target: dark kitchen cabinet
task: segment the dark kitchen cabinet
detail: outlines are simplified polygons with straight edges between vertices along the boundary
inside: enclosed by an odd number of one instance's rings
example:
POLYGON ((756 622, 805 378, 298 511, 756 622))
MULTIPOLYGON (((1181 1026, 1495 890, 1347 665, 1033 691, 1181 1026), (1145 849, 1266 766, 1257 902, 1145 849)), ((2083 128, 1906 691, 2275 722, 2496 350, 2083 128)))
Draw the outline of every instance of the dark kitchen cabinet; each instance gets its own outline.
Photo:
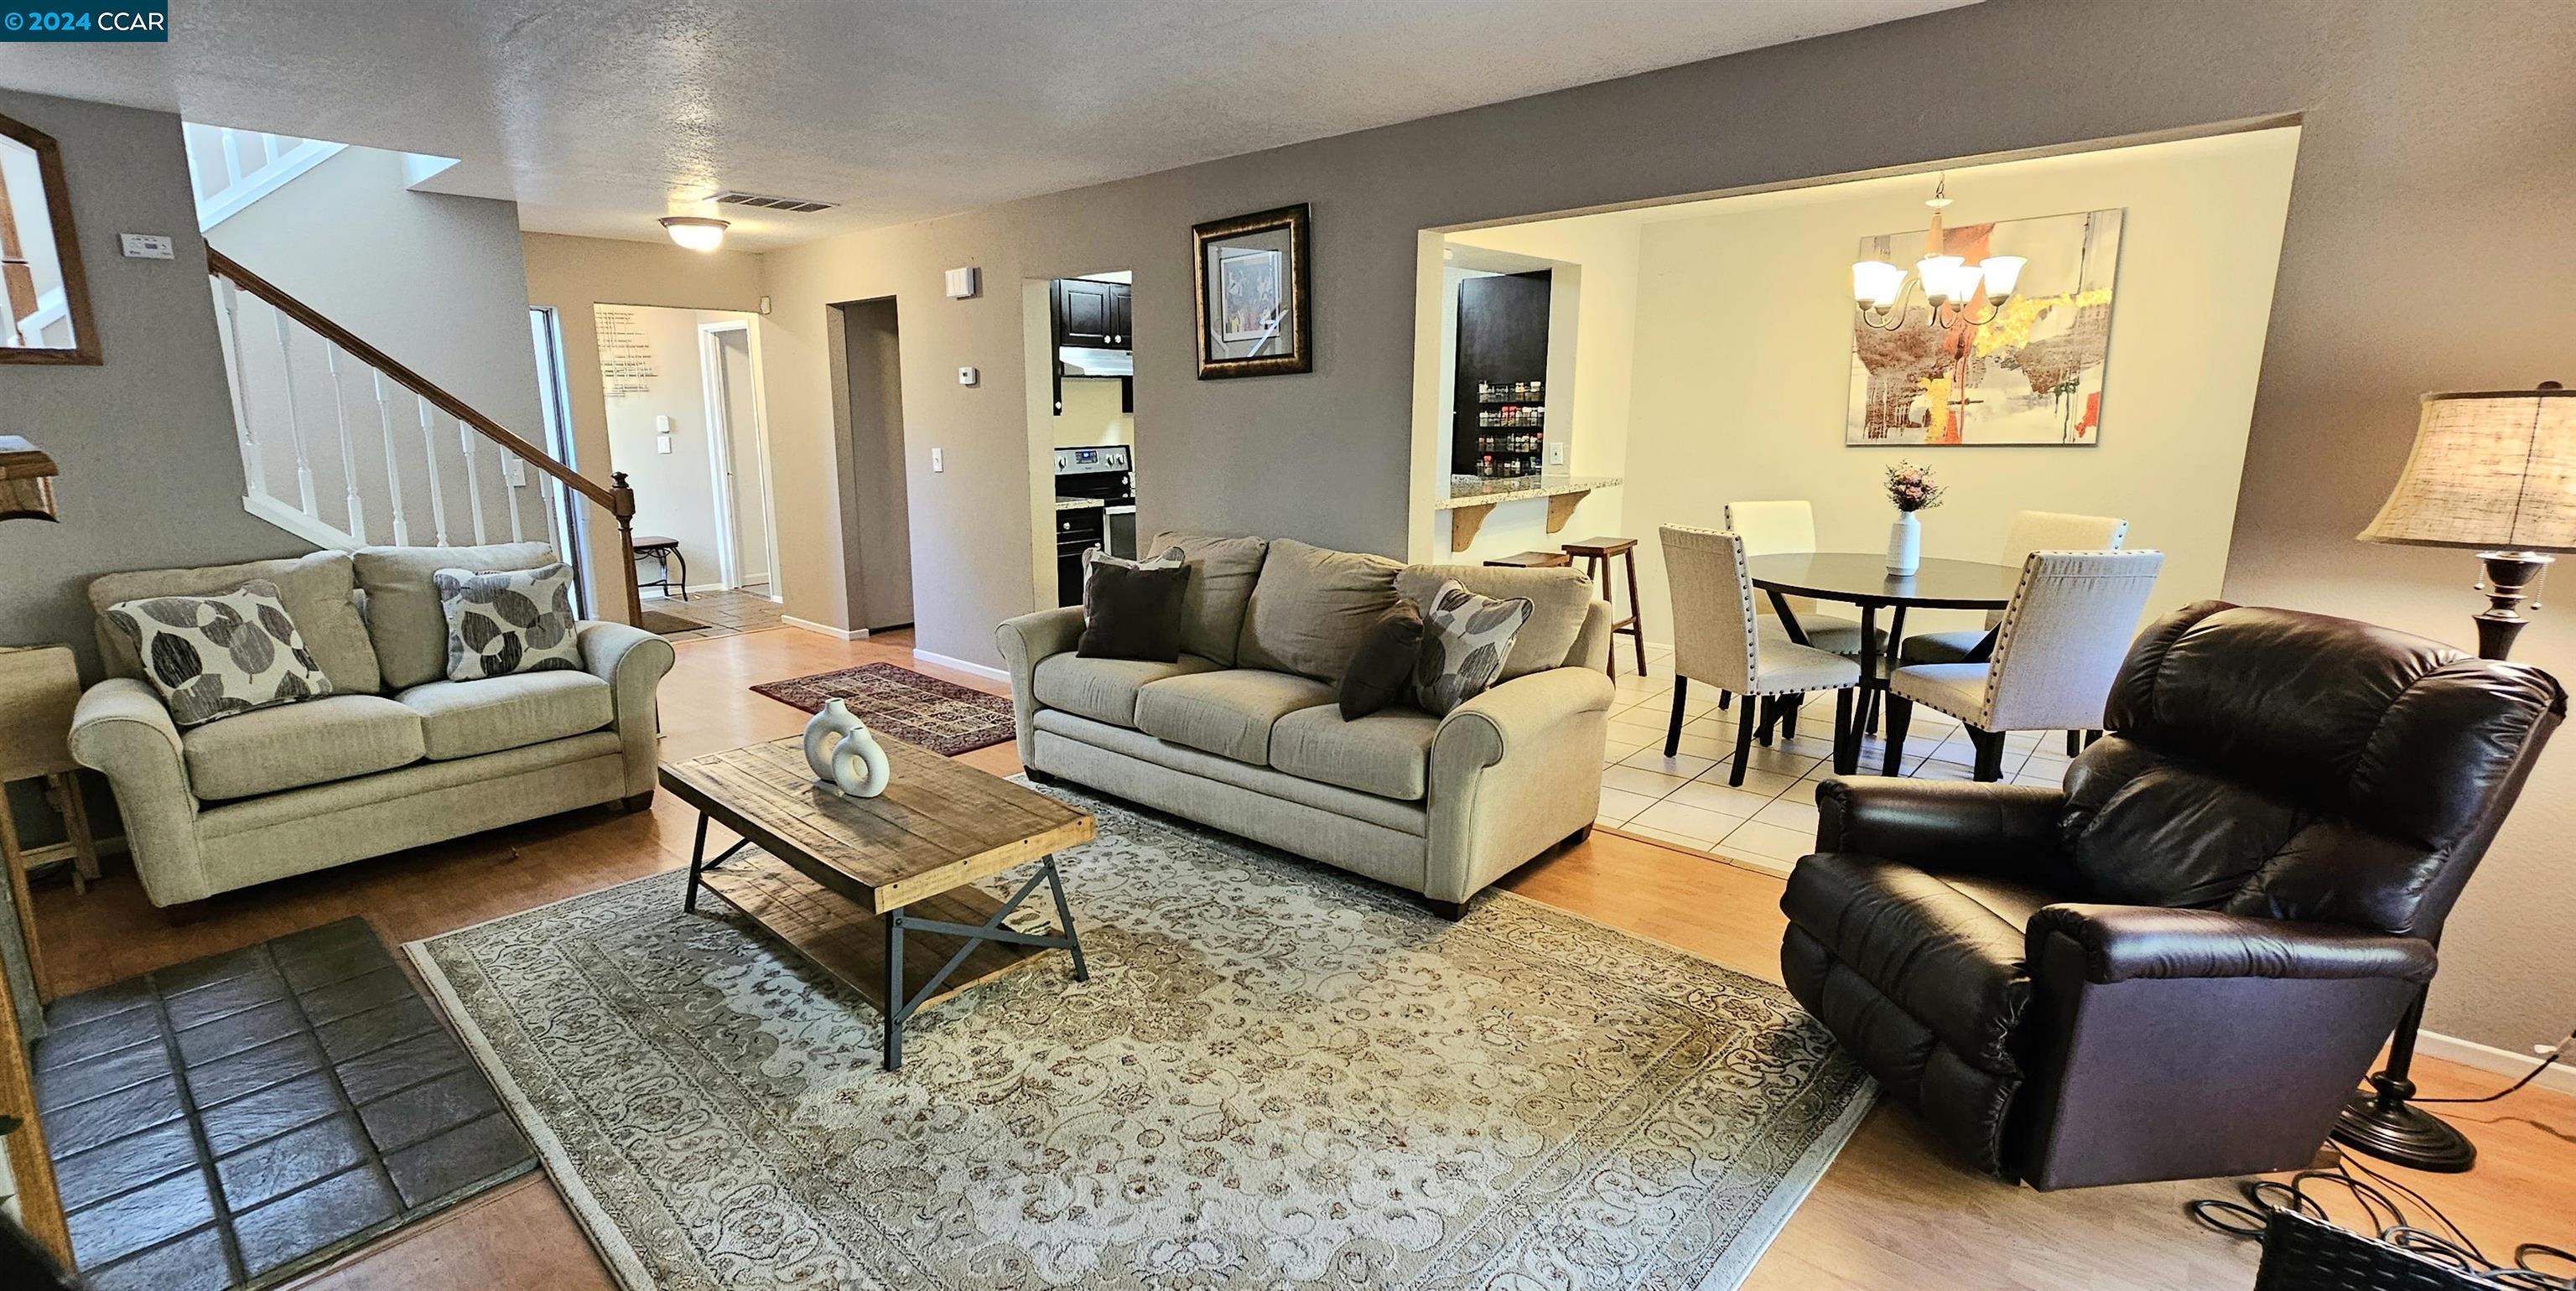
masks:
POLYGON ((1060 345, 1084 348, 1131 349, 1129 331, 1132 314, 1132 288, 1129 284, 1076 279, 1060 279, 1055 282, 1055 310, 1060 345))

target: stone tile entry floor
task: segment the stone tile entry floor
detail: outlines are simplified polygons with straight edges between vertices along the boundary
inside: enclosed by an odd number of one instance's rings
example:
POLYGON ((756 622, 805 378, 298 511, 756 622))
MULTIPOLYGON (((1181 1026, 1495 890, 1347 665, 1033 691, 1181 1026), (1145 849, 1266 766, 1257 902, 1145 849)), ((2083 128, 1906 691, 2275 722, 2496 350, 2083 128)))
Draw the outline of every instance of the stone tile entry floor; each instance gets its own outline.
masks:
POLYGON ((49 1034, 34 1047, 36 1101, 48 1136, 79 1268, 99 1291, 272 1286, 364 1241, 534 1168, 534 1156, 485 1079, 366 921, 354 917, 58 1000, 47 1011, 49 1034))

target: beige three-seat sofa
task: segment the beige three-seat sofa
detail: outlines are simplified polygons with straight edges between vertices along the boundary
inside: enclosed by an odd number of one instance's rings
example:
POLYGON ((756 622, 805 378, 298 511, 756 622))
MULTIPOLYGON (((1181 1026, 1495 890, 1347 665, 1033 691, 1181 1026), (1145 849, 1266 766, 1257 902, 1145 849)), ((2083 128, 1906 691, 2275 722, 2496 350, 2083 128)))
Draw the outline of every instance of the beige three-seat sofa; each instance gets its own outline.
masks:
POLYGON ((1474 893, 1557 843, 1583 835, 1596 815, 1612 685, 1605 673, 1610 616, 1589 582, 1573 570, 1413 565, 1283 540, 1164 534, 1143 549, 1151 554, 1178 545, 1192 561, 1180 660, 1171 664, 1078 657, 1081 607, 1047 610, 1002 623, 997 640, 1011 671, 1021 759, 1035 779, 1060 777, 1414 891, 1454 916, 1474 893), (1530 598, 1535 606, 1495 685, 1443 717, 1401 707, 1344 722, 1335 685, 1364 632, 1400 595, 1423 601, 1448 578, 1481 595, 1530 598))
POLYGON ((108 678, 85 691, 75 712, 70 748, 78 761, 105 774, 113 787, 132 858, 150 901, 167 908, 238 888, 585 806, 618 801, 637 809, 650 802, 657 762, 654 692, 675 659, 668 642, 628 625, 586 621, 577 628, 583 667, 460 682, 447 681, 447 625, 431 574, 442 567, 490 571, 535 568, 557 559, 549 543, 373 549, 219 567, 115 574, 95 579, 88 590, 94 611, 141 597, 218 594, 253 580, 269 580, 333 691, 329 696, 235 715, 182 730, 142 674, 134 648, 100 617, 96 628, 108 678))

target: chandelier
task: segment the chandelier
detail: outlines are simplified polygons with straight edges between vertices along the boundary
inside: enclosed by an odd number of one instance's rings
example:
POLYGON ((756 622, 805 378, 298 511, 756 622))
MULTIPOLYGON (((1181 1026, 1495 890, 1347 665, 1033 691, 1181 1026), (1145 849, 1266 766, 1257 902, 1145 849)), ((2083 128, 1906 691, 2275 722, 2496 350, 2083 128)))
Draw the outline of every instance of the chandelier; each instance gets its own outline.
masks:
POLYGON ((1852 288, 1861 323, 1876 330, 1897 331, 1904 326, 1911 296, 1918 288, 1932 313, 1932 325, 1945 330, 1959 324, 1980 325, 1992 321, 2012 294, 2026 259, 2018 256, 1988 256, 1976 264, 1967 264, 1962 257, 1945 253, 1942 211, 1949 205, 1944 174, 1936 183, 1935 194, 1924 203, 1931 211, 1924 255, 1910 271, 1888 261, 1864 260, 1852 265, 1852 288), (1981 318, 1972 313, 1981 295, 1987 311, 1981 318))

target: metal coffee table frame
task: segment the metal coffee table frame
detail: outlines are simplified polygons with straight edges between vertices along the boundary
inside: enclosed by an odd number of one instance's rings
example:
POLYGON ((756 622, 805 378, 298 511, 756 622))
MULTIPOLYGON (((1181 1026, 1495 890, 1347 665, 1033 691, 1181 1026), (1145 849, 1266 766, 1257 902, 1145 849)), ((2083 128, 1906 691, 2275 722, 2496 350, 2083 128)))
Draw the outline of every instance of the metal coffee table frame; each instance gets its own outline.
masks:
MULTIPOLYGON (((1040 858, 1036 871, 980 926, 910 915, 900 906, 881 915, 886 951, 883 1063, 888 1072, 901 1068, 903 1025, 937 997, 942 986, 981 944, 988 942, 1070 951, 1077 983, 1090 980, 1086 962, 1055 859, 1052 853, 1040 858), (905 937, 907 931, 947 935, 961 939, 961 944, 919 990, 907 996, 904 985, 905 937), (1048 886, 1056 911, 1059 933, 1052 935, 1027 933, 1005 926, 1005 921, 1043 882, 1048 886)), ((750 838, 741 838, 710 860, 705 856, 710 815, 699 812, 683 909, 695 913, 699 891, 705 887, 703 876, 755 844, 750 838)))

